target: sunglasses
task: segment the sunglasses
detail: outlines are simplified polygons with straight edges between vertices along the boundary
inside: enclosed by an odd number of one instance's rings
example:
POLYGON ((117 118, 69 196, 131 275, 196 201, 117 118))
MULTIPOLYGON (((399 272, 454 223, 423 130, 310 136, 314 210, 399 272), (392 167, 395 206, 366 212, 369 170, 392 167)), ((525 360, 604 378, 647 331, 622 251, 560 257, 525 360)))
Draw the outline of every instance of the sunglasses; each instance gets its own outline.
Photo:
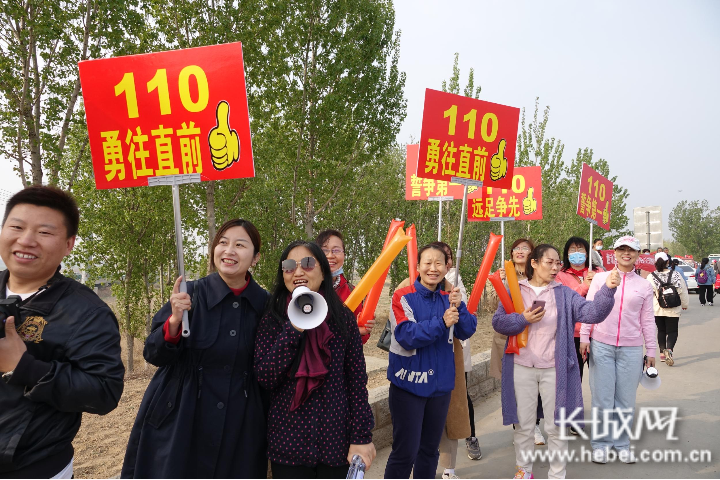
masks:
MULTIPOLYGON (((298 264, 297 260, 291 259, 286 259, 281 263, 281 267, 284 273, 288 274, 292 274, 297 270, 298 264)), ((317 264, 316 258, 312 257, 305 257, 300 260, 300 265, 304 271, 308 272, 313 271, 317 264)))

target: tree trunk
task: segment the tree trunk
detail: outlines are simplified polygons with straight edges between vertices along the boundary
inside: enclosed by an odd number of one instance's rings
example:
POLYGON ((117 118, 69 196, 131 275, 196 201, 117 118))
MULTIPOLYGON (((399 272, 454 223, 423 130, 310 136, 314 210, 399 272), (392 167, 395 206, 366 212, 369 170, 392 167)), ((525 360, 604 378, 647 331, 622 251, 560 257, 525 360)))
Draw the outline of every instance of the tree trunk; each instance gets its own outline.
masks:
POLYGON ((147 259, 144 263, 143 273, 143 277, 145 286, 146 308, 146 327, 145 329, 146 333, 146 337, 150 335, 151 330, 152 316, 152 303, 150 293, 150 286, 148 278, 147 265, 147 259))
POLYGON ((312 240, 314 237, 314 218, 315 214, 314 205, 314 199, 312 196, 312 190, 306 204, 306 213, 304 221, 304 227, 307 240, 312 240))
POLYGON ((130 308, 130 298, 129 294, 130 290, 130 285, 132 273, 132 260, 128 256, 125 281, 125 319, 127 355, 127 371, 132 372, 134 368, 134 339, 132 335, 131 313, 130 308))
POLYGON ((206 200, 206 210, 208 225, 208 256, 207 261, 208 271, 211 270, 213 258, 213 252, 211 252, 211 245, 216 233, 215 208, 215 181, 207 181, 206 200))

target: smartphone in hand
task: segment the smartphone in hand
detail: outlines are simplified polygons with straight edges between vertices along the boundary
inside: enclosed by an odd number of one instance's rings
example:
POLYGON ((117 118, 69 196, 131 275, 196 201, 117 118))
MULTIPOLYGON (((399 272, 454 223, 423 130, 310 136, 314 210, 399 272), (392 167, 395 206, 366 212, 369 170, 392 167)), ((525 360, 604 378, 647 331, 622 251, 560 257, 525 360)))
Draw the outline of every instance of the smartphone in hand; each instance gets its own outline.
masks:
POLYGON ((538 309, 539 308, 544 309, 546 302, 542 300, 534 300, 531 307, 531 311, 534 311, 538 309))

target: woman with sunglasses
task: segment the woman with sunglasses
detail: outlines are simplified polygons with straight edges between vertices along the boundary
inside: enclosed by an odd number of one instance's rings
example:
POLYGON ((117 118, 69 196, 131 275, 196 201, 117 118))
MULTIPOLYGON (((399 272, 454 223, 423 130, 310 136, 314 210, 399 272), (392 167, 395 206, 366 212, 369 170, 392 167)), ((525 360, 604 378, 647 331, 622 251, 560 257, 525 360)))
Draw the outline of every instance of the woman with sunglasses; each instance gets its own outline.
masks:
POLYGON ((217 232, 211 247, 213 273, 196 281, 187 283, 187 294, 179 291, 181 277, 176 280, 170 299, 154 317, 151 332, 145 343, 144 358, 158 368, 146 391, 130 436, 121 474, 122 478, 265 478, 267 469, 265 432, 267 399, 252 372, 256 330, 269 294, 254 281, 248 270, 259 261, 261 242, 259 232, 248 220, 236 219, 224 223, 217 232), (183 311, 189 311, 190 336, 181 337, 183 311))
POLYGON ((255 371, 261 385, 271 393, 271 400, 268 421, 268 454, 271 464, 273 478, 345 478, 352 455, 359 454, 369 468, 375 456, 371 430, 375 423, 368 400, 366 367, 360 335, 355 317, 335 293, 329 262, 317 244, 296 240, 283 251, 267 310, 258 329, 255 353, 255 371), (293 289, 304 286, 324 297, 328 307, 327 318, 317 327, 306 331, 291 323, 287 311, 293 289))
MULTIPOLYGON (((318 234, 316 242, 320 247, 328 260, 332 274, 333 280, 333 286, 340 299, 344 302, 355 287, 348 281, 344 275, 343 267, 345 258, 345 246, 343 236, 339 231, 331 229, 327 229, 318 234)), ((359 326, 359 330, 362 338, 362 343, 365 344, 369 338, 376 319, 373 318, 368 320, 365 326, 359 326)), ((362 311, 362 303, 354 311, 356 318, 359 318, 362 311)))

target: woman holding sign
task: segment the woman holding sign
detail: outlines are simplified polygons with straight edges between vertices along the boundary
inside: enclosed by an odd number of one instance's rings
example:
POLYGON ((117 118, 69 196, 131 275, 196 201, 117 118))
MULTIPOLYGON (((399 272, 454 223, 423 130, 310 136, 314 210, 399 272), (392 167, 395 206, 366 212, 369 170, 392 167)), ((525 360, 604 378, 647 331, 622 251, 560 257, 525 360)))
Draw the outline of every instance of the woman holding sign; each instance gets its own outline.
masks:
MULTIPOLYGON (((588 241, 580 237, 570 237, 566 243, 563 254, 563 266, 556 278, 558 282, 574 290, 583 297, 586 297, 592 280, 596 272, 601 271, 599 267, 593 264, 593 271, 588 271, 590 258, 588 254, 590 251, 588 241)), ((583 377, 585 357, 580 353, 580 323, 575 324, 574 338, 576 351, 579 365, 581 382, 583 377)), ((571 433, 576 434, 577 433, 571 426, 571 433)))
POLYGON ((145 343, 144 356, 148 362, 159 367, 147 389, 130 436, 121 476, 127 478, 265 478, 267 467, 265 453, 266 399, 253 374, 253 359, 256 329, 264 309, 268 293, 255 282, 248 270, 259 261, 261 243, 259 232, 251 222, 239 218, 227 222, 219 228, 211 246, 213 273, 196 281, 187 283, 187 293, 179 292, 180 278, 176 280, 170 299, 154 317, 151 332, 145 343), (184 310, 190 315, 191 334, 188 338, 181 337, 181 323, 184 310))
MULTIPOLYGON (((345 278, 343 268, 345 256, 345 248, 344 239, 340 231, 328 229, 319 233, 317 237, 316 242, 320 247, 328 260, 332 274, 333 280, 333 288, 343 302, 346 300, 355 287, 345 278)), ((368 320, 365 326, 359 326, 359 330, 362 338, 362 343, 365 344, 369 338, 375 323, 375 318, 368 320)), ((354 313, 357 319, 360 317, 363 308, 361 303, 356 309, 354 313)))
POLYGON ((392 450, 385 469, 385 478, 409 478, 412 471, 413 478, 434 478, 438 462, 438 448, 445 425, 452 391, 455 385, 455 361, 452 343, 449 343, 449 329, 454 325, 454 335, 460 340, 468 339, 476 330, 477 319, 468 312, 457 287, 450 293, 443 291, 442 286, 447 271, 448 255, 440 245, 430 244, 421 248, 418 253, 418 277, 413 284, 396 291, 393 296, 390 317, 392 328, 392 338, 389 356, 388 377, 390 381, 389 402, 393 428, 392 450))
POLYGON ((271 462, 273 478, 345 478, 353 455, 358 454, 369 468, 375 455, 371 432, 374 422, 366 388, 367 377, 361 339, 355 316, 341 301, 333 288, 333 278, 328 260, 317 244, 296 240, 283 251, 267 311, 258 328, 255 356, 255 371, 261 385, 271 393, 271 400, 268 421, 268 457, 271 462), (323 296, 327 304, 327 315, 317 327, 305 330, 291 322, 288 313, 292 292, 301 285, 323 296))
MULTIPOLYGON (((589 302, 572 290, 555 281, 562 264, 557 249, 549 244, 541 244, 531 252, 525 269, 528 279, 519 283, 523 303, 528 306, 524 312, 507 314, 501 303, 492 320, 495 330, 505 335, 517 335, 529 326, 527 345, 519 350, 519 354, 505 353, 503 358, 501 399, 504 425, 515 424, 514 439, 517 470, 516 478, 532 478, 532 453, 534 449, 533 434, 537 414, 538 394, 542 397, 543 410, 546 414, 545 429, 548 435, 548 449, 558 452, 551 456, 549 478, 564 478, 567 459, 559 453, 567 450, 567 440, 562 440, 557 423, 562 407, 568 415, 583 407, 581 384, 572 334, 575 322, 598 323, 604 320, 614 305, 614 293, 619 281, 619 275, 608 276, 606 283, 597 293, 594 302, 589 302)), ((582 410, 577 417, 583 418, 582 410)))

